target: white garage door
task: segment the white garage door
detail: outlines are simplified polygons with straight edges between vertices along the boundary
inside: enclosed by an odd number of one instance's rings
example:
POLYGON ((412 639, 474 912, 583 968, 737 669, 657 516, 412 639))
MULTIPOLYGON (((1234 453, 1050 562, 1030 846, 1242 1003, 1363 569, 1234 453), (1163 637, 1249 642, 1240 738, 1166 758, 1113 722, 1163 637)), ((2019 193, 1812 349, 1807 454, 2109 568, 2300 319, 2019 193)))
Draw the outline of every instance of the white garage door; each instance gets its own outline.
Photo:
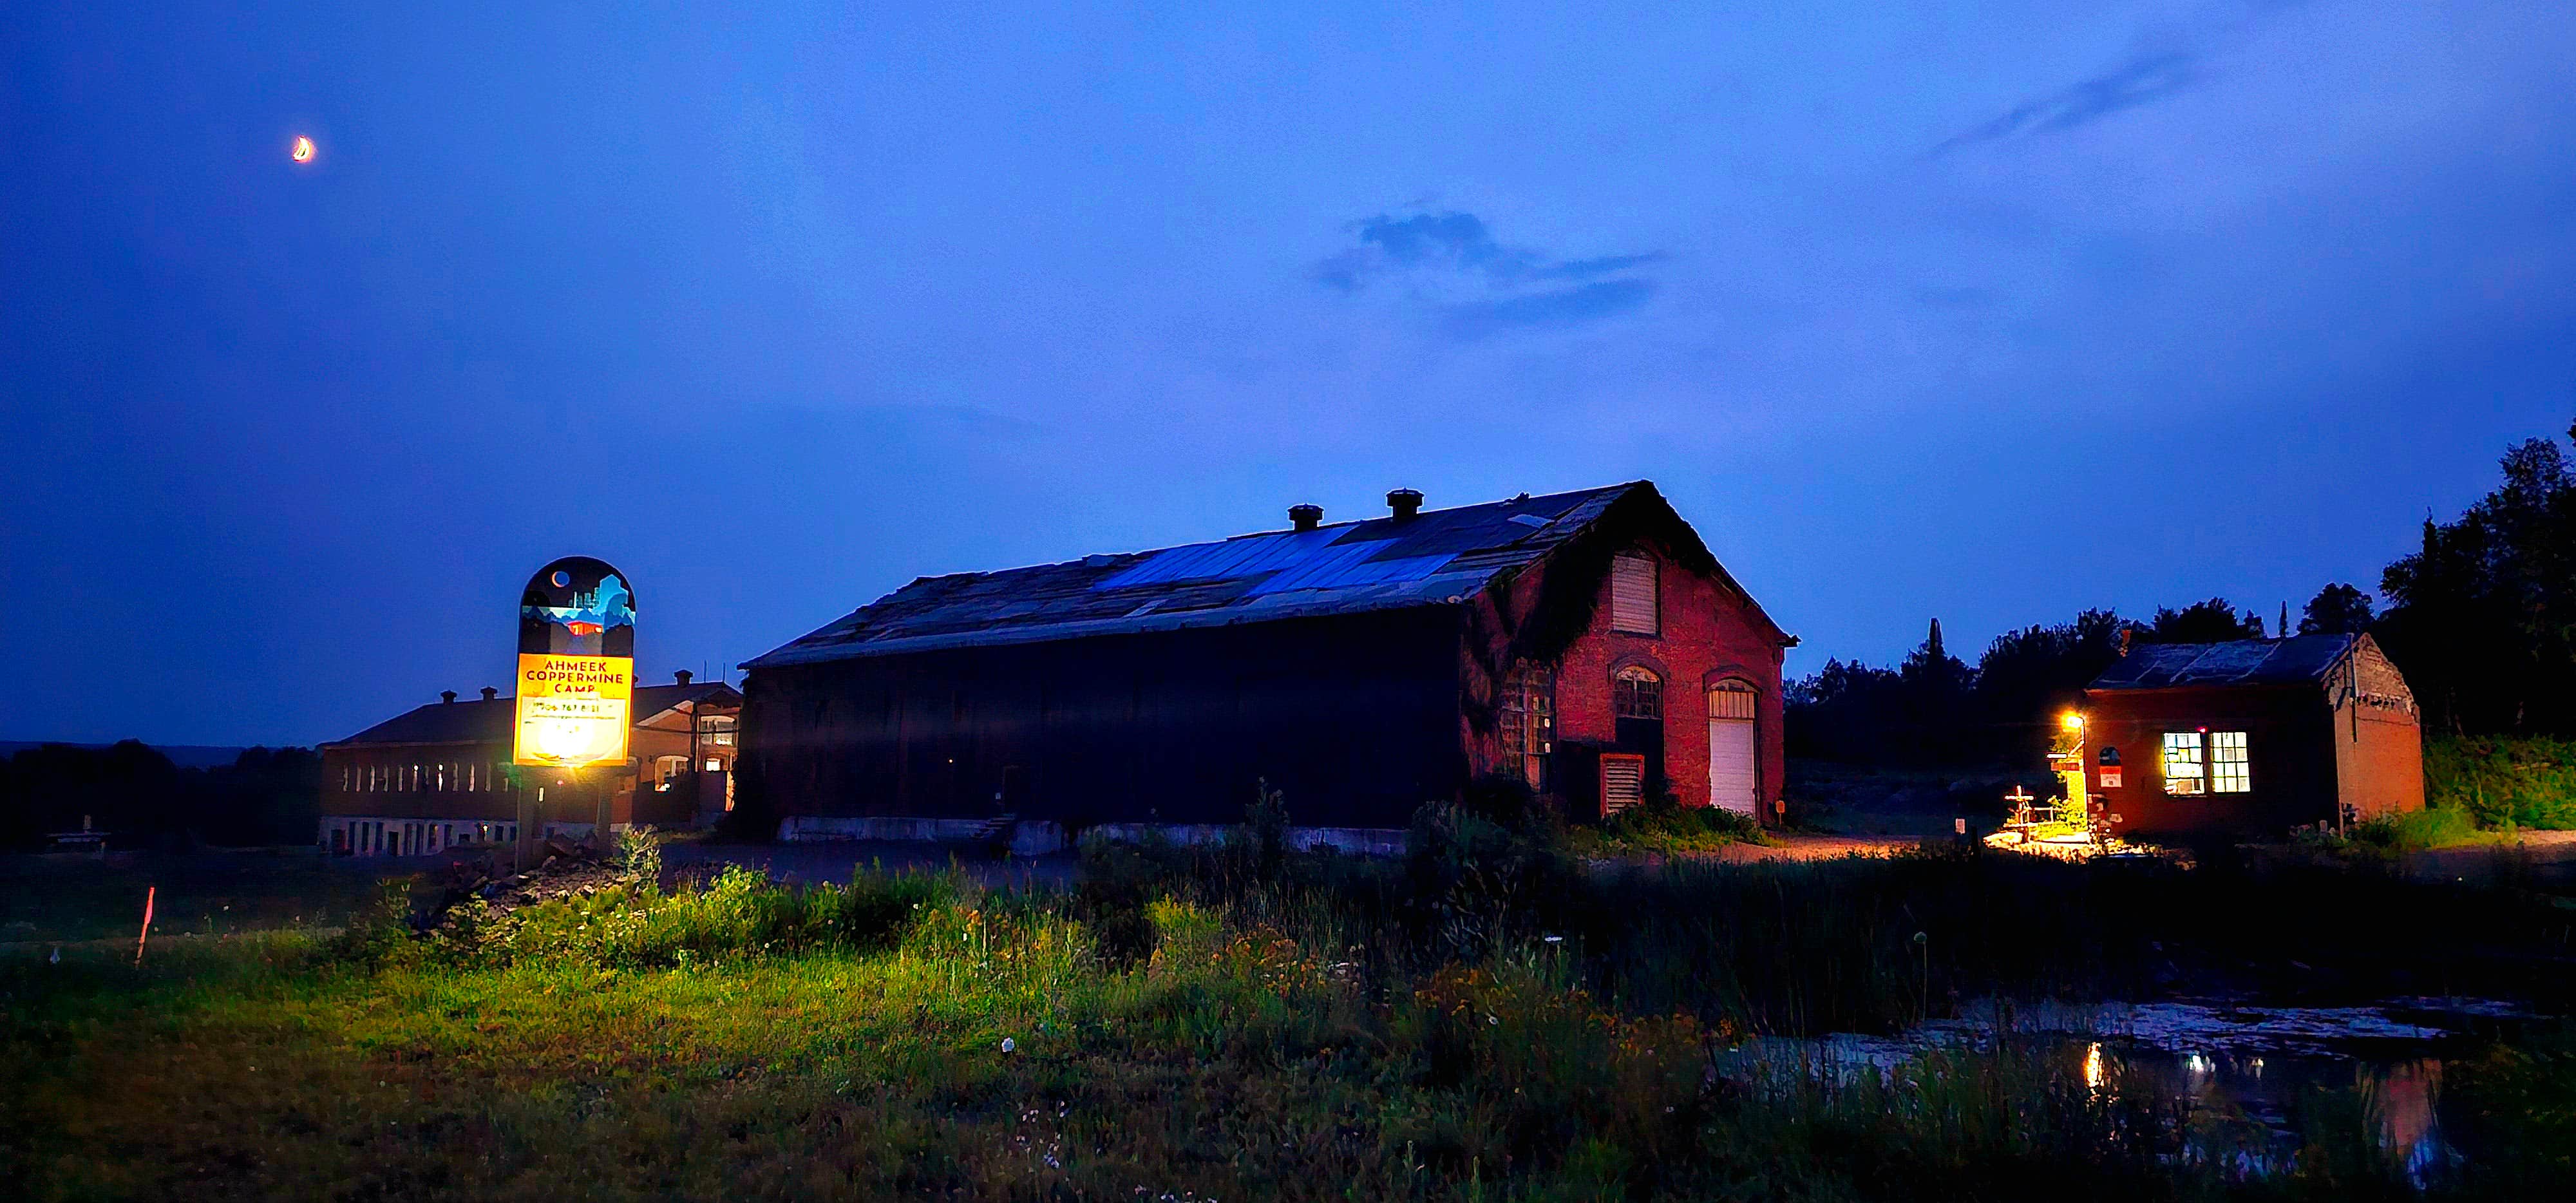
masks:
POLYGON ((1755 693, 1748 683, 1725 681, 1709 692, 1709 804, 1751 816, 1758 815, 1758 775, 1755 734, 1755 693))

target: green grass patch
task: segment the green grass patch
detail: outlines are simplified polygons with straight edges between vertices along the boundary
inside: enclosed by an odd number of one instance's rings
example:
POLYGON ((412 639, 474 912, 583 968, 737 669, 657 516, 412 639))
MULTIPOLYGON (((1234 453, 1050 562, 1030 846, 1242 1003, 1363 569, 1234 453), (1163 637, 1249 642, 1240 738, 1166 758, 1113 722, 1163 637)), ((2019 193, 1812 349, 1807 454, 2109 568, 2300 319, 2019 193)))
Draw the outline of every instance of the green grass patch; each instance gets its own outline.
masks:
MULTIPOLYGON (((1407 859, 1375 862, 1246 842, 1221 848, 1095 845, 1078 888, 998 892, 958 878, 861 873, 849 883, 790 888, 740 873, 667 893, 635 882, 418 938, 386 924, 338 939, 301 932, 187 938, 133 964, 130 946, 106 942, 0 959, 0 1178, 27 1199, 1394 1199, 2016 1199, 2038 1191, 2101 1200, 2397 1198, 2420 1195, 2354 1098, 2312 1108, 2319 1157, 2263 1178, 2210 1151, 2197 1119, 2153 1100, 2106 1093, 2070 1066, 2011 1047, 1916 1057, 1877 1073, 1744 1084, 1714 1072, 1725 1051, 1753 1034, 1881 1030, 1947 1011, 1953 997, 2147 991, 2162 968, 2264 963, 2362 975, 2426 931, 2476 932, 2423 950, 2410 965, 2465 990, 2517 981, 2546 995, 2544 951, 2565 946, 2576 914, 2522 894, 2453 890, 2347 870, 2168 873, 1969 852, 1818 863, 1587 870, 1537 830, 1444 807, 1424 813, 1407 859)), ((2429 1182, 2430 1193, 2470 1199, 2550 1190, 2576 1141, 2576 1062, 2554 1043, 2493 1053, 2446 1087, 2476 1161, 2429 1182)))

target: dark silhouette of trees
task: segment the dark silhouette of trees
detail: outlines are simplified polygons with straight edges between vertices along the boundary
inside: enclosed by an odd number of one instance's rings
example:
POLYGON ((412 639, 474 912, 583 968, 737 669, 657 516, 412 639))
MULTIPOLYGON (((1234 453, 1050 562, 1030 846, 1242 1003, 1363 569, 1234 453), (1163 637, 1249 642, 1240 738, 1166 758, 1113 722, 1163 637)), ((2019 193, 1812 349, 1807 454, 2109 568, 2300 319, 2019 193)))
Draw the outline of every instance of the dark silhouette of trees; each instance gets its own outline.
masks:
POLYGON ((2349 583, 2329 583, 2307 603, 2297 629, 2300 635, 2365 633, 2370 630, 2374 618, 2372 596, 2349 583))
POLYGON ((2159 608, 2144 637, 2155 643, 2207 643, 2267 637, 2260 615, 2251 610, 2239 611, 2224 598, 2214 597, 2179 609, 2159 608))
POLYGON ((2432 728, 2457 733, 2576 733, 2576 584, 2576 474, 2558 443, 2533 438, 2510 448, 2500 460, 2502 483, 2449 524, 2425 520, 2418 550, 2387 566, 2380 587, 2389 607, 2372 629, 2407 678, 2432 728))
POLYGON ((103 749, 54 744, 21 750, 0 765, 0 848, 40 848, 47 832, 80 830, 85 816, 97 830, 110 832, 114 846, 161 848, 209 843, 225 845, 308 843, 315 838, 321 779, 320 757, 308 748, 247 749, 229 766, 183 770, 150 746, 130 740, 103 749))
POLYGON ((1999 759, 2016 764, 2036 761, 2047 753, 2056 715, 2081 703, 2083 688, 2119 659, 2124 634, 2135 637, 2144 628, 2106 609, 2088 609, 2068 623, 2051 626, 2034 625, 1996 637, 1985 651, 1976 673, 1975 710, 1983 718, 1993 752, 1999 759))
POLYGON ((2020 765, 2044 753, 2056 714, 2080 700, 2082 688, 2119 656, 2122 634, 2144 629, 2108 610, 2087 610, 2070 623, 2025 628, 1994 638, 1974 668, 1949 653, 1938 622, 1934 620, 1924 640, 1895 670, 1833 659, 1818 673, 1789 683, 1786 735, 1791 755, 1856 763, 1925 765, 1996 764, 2020 765))

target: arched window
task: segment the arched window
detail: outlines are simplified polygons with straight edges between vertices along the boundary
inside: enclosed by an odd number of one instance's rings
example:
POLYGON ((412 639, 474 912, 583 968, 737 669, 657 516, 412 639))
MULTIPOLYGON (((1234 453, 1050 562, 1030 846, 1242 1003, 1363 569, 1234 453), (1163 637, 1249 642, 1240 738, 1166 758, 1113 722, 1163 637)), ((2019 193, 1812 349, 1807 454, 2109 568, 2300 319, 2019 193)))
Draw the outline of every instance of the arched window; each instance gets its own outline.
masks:
POLYGON ((1664 713, 1662 702, 1663 683, 1660 677, 1650 669, 1634 665, 1617 670, 1612 679, 1612 696, 1614 715, 1619 718, 1661 719, 1664 713))

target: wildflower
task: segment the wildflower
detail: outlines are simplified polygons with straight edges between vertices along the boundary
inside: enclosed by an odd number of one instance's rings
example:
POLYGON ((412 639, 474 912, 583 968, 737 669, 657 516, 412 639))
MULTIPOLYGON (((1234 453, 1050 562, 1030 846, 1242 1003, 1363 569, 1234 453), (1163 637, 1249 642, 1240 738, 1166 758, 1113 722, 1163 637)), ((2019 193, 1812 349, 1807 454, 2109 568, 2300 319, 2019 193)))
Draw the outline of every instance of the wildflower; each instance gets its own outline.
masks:
POLYGON ((1007 1054, 1015 1052, 1016 1048, 1016 1044, 1014 1038, 1006 1037, 1001 1041, 1000 1048, 1001 1052, 1007 1054))

